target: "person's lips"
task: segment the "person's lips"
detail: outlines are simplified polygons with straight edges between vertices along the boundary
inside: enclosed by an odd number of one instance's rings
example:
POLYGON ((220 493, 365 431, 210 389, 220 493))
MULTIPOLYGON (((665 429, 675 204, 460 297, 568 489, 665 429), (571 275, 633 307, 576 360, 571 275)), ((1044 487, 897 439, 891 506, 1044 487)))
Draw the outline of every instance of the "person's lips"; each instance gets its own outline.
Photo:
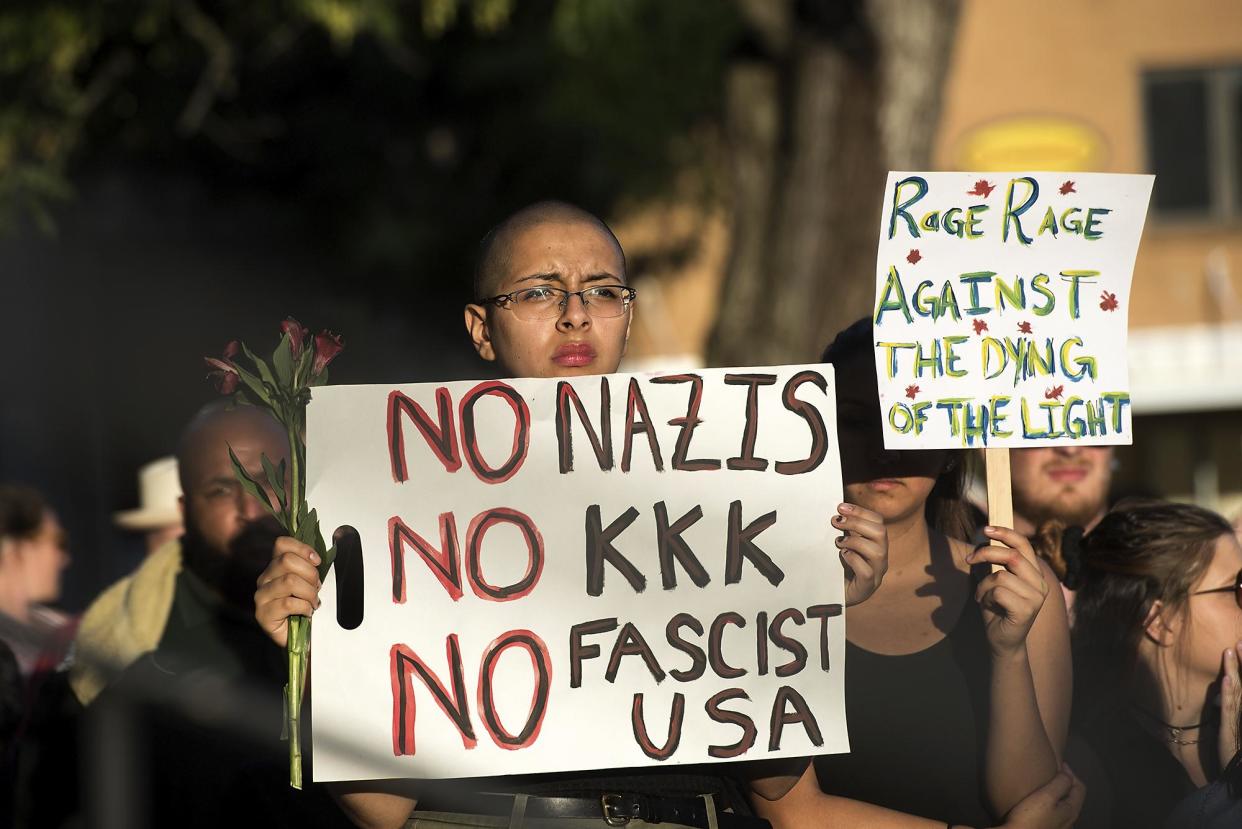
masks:
POLYGON ((568 343, 559 347, 554 353, 552 359, 556 364, 567 367, 579 367, 591 364, 596 359, 596 351, 592 346, 586 343, 568 343))
POLYGON ((902 486, 902 482, 896 479, 887 478, 868 481, 866 486, 873 491, 880 492, 888 492, 898 487, 902 486))
POLYGON ((1047 468, 1047 476, 1057 483, 1068 484, 1080 482, 1086 478, 1088 474, 1088 469, 1081 466, 1059 466, 1047 468))

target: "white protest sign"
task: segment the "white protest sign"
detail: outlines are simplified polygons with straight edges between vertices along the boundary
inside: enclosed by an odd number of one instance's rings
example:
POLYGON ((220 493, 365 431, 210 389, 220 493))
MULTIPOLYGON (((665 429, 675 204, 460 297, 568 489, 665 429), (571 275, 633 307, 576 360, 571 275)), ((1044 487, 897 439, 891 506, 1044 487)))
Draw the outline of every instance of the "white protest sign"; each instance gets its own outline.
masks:
POLYGON ((886 446, 892 449, 1050 446, 1076 443, 1125 444, 1132 442, 1126 340, 1131 276, 1153 182, 1153 176, 1079 173, 889 173, 881 219, 875 313, 875 354, 886 446))
POLYGON ((363 550, 362 622, 349 631, 337 623, 337 567, 326 578, 313 627, 312 692, 315 780, 458 777, 802 756, 848 750, 843 702, 844 635, 843 576, 830 519, 842 498, 831 367, 799 366, 676 374, 316 388, 307 413, 308 501, 316 507, 327 536, 341 524, 357 528, 363 550))

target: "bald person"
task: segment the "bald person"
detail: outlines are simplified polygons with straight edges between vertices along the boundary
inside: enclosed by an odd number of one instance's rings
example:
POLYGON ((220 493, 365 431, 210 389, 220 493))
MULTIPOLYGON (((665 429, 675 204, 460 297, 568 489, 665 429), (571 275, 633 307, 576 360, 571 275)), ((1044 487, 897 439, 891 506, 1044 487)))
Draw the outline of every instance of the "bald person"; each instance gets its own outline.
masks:
POLYGON ((229 456, 230 445, 241 463, 258 480, 264 480, 261 455, 277 464, 288 455, 287 438, 279 423, 264 411, 251 406, 231 408, 222 400, 203 409, 189 422, 179 441, 177 454, 182 490, 181 506, 185 525, 184 537, 167 542, 130 575, 105 590, 85 613, 76 646, 81 655, 69 678, 79 701, 88 705, 107 684, 109 675, 159 647, 199 654, 232 674, 249 671, 263 649, 240 646, 255 629, 252 619, 254 581, 267 562, 270 542, 281 530, 257 500, 247 495, 235 478, 229 456), (234 626, 244 633, 234 637, 234 626))
POLYGON ((256 499, 246 494, 234 477, 229 448, 255 480, 263 480, 262 456, 277 464, 287 457, 287 437, 280 424, 262 409, 219 401, 202 409, 186 426, 177 446, 185 533, 148 556, 135 572, 105 590, 86 612, 75 644, 76 655, 61 696, 69 701, 30 741, 31 772, 24 787, 20 826, 81 826, 83 808, 98 808, 97 802, 79 800, 78 755, 66 747, 85 743, 77 732, 92 719, 122 724, 134 801, 126 805, 153 826, 212 827, 237 825, 342 827, 350 824, 321 787, 295 792, 287 786, 287 750, 278 733, 286 662, 253 618, 253 595, 256 578, 270 559, 270 550, 282 529, 256 499))

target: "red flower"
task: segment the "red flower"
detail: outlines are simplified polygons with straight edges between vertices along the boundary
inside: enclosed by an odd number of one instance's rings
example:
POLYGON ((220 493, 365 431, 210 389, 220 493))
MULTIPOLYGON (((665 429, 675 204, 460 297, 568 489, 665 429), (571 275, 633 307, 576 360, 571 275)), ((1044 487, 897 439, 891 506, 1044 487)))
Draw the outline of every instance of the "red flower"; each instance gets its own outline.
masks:
POLYGON ((916 399, 917 396, 920 391, 920 386, 912 384, 906 387, 905 392, 907 397, 912 400, 916 399))
POLYGON ((312 370, 312 376, 319 376, 326 367, 344 348, 343 341, 340 335, 325 330, 314 336, 315 355, 312 370))
POLYGON ((242 351, 239 341, 233 340, 226 345, 223 351, 223 359, 205 357, 204 360, 209 370, 208 376, 214 383, 218 392, 225 395, 234 393, 240 381, 238 372, 232 361, 242 351))
POLYGON ((1059 191, 1062 196, 1070 193, 1076 193, 1075 184, 1073 180, 1067 180, 1060 186, 1059 191))
POLYGON ((1032 334, 1032 329, 1030 321, 1023 321, 1018 324, 1019 331, 1024 334, 1032 334))
POLYGON ((1064 385, 1058 385, 1049 388, 1045 392, 1045 399, 1060 399, 1063 393, 1064 385))
POLYGON ((989 330, 987 323, 985 321, 976 319, 972 323, 972 325, 976 334, 980 334, 984 331, 989 330))
POLYGON ((922 257, 918 249, 911 249, 906 258, 911 265, 916 264, 920 261, 922 257))
POLYGON ((1111 292, 1104 291, 1101 294, 1100 308, 1105 311, 1113 311, 1117 309, 1119 305, 1119 303, 1115 294, 1111 292))
POLYGON ((280 326, 281 333, 290 337, 292 359, 296 362, 300 357, 303 345, 306 340, 310 335, 310 331, 290 316, 280 326))

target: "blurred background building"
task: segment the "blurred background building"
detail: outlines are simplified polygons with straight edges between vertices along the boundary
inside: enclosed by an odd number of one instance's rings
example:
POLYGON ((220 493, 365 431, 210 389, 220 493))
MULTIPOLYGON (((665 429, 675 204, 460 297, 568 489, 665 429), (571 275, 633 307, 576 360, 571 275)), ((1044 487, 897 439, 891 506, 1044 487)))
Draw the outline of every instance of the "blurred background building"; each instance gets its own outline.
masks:
POLYGON ((394 382, 481 376, 490 370, 470 353, 460 322, 473 246, 491 224, 522 204, 551 196, 577 202, 611 220, 627 250, 640 297, 627 368, 812 361, 835 331, 870 309, 880 192, 887 169, 1084 170, 1157 173, 1155 194, 1138 260, 1130 316, 1136 445, 1119 452, 1124 486, 1196 500, 1234 515, 1242 504, 1242 6, 1233 0, 1106 0, 1033 4, 1011 0, 745 0, 692 2, 564 0, 307 0, 241 6, 209 0, 124 4, 6 3, 0 16, 0 298, 7 351, 0 402, 0 478, 26 480, 46 492, 75 539, 66 603, 76 606, 141 559, 142 543, 113 526, 112 514, 138 503, 137 468, 172 450, 180 426, 212 395, 200 360, 234 338, 274 345, 284 316, 343 332, 348 348, 333 368, 335 382, 394 382))

